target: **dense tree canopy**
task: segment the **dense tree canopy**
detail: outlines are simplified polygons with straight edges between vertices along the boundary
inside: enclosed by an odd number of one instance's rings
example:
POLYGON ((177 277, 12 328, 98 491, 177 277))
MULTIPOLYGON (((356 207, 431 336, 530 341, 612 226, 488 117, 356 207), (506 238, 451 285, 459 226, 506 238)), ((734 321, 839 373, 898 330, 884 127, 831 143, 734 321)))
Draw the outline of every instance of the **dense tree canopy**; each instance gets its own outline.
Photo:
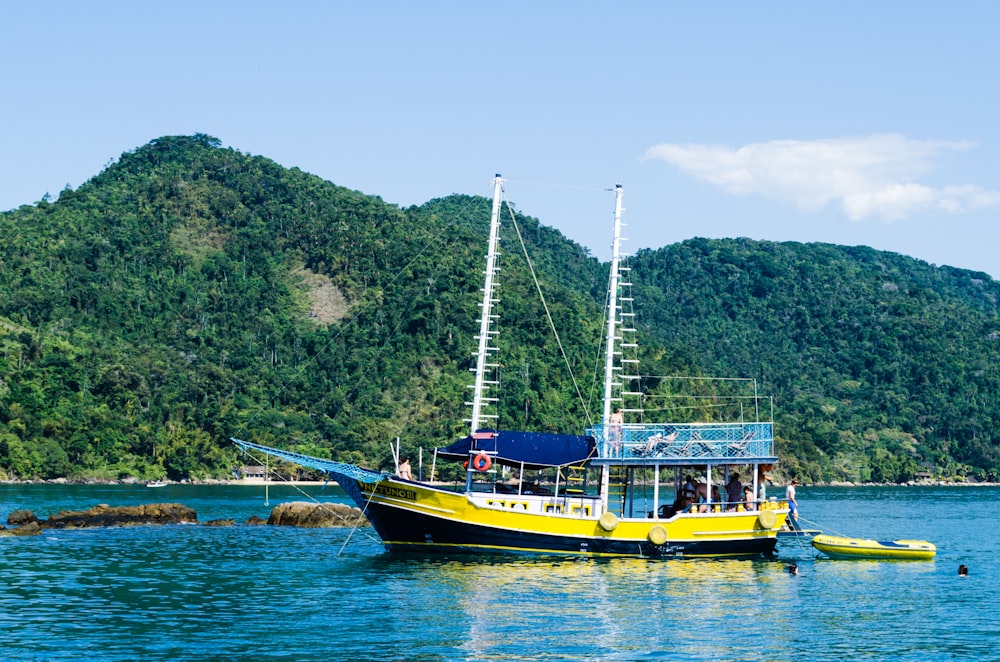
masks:
POLYGON ((733 240, 694 239, 663 249, 640 253, 633 272, 641 283, 640 316, 651 325, 653 337, 669 346, 696 351, 698 366, 709 372, 755 376, 778 396, 782 460, 813 478, 891 482, 909 480, 923 472, 948 475, 967 474, 995 477, 1000 466, 1000 420, 1000 320, 997 315, 1000 285, 985 274, 950 268, 939 268, 899 255, 860 247, 733 240))
MULTIPOLYGON (((405 209, 267 160, 222 147, 212 136, 163 137, 129 153, 81 187, 0 215, 0 470, 6 477, 197 478, 225 475, 241 462, 228 439, 237 436, 372 466, 386 466, 389 442, 399 436, 405 449, 443 445, 464 431, 490 201, 458 194, 405 209)), ((918 472, 995 477, 1000 469, 998 284, 984 274, 932 266, 906 257, 864 248, 727 240, 695 240, 634 256, 632 272, 648 372, 751 376, 777 395, 780 453, 789 468, 813 479, 906 480, 918 472)), ((564 368, 516 240, 505 243, 501 290, 501 426, 578 432, 597 411, 595 377, 607 267, 537 220, 517 213, 516 222, 529 250, 570 365, 564 368), (569 369, 582 387, 579 399, 569 369)))

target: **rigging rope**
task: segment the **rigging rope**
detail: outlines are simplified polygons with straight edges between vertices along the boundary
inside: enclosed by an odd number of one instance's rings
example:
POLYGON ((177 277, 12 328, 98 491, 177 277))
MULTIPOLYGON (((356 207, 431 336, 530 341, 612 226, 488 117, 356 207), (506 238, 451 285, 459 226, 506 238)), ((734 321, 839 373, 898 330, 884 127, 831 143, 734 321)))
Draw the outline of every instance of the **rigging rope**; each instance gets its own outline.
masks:
MULTIPOLYGON (((337 556, 340 557, 354 533, 360 525, 360 523, 355 523, 340 549, 338 551, 337 556)), ((367 501, 361 511, 367 516, 369 503, 376 493, 372 490, 367 501)))
POLYGON ((300 465, 320 470, 330 474, 339 474, 366 483, 374 483, 383 481, 391 475, 386 472, 378 472, 362 468, 356 465, 333 461, 269 447, 238 439, 230 438, 234 443, 243 448, 252 448, 270 455, 281 458, 300 465))
POLYGON ((591 420, 588 406, 583 396, 558 332, 555 326, 549 309, 532 262, 528 253, 527 248, 509 201, 505 199, 507 209, 514 227, 530 272, 551 329, 556 340, 559 350, 571 379, 578 398, 583 407, 587 421, 591 420))
MULTIPOLYGON (((278 457, 291 455, 306 458, 311 457, 273 449, 241 440, 232 439, 240 449, 243 454, 255 461, 260 461, 248 451, 251 447, 269 455, 274 455, 278 457)), ((301 489, 300 486, 287 479, 282 476, 278 475, 281 480, 285 482, 317 506, 332 515, 337 515, 337 513, 328 509, 312 495, 301 489)), ((344 467, 352 467, 358 470, 361 475, 367 476, 376 475, 381 477, 376 482, 383 480, 388 474, 376 474, 373 472, 356 467, 356 465, 348 465, 341 463, 330 462, 331 465, 338 465, 344 467)), ((359 521, 355 521, 346 539, 338 552, 337 556, 341 555, 355 532, 361 525, 359 521)), ((368 506, 375 494, 373 490, 367 500, 364 507, 360 510, 367 516, 368 510, 368 506)), ((347 492, 350 492, 347 487, 338 481, 338 485, 347 492)), ((345 473, 345 477, 354 477, 345 473)), ((369 535, 369 539, 376 540, 376 539, 369 535)), ((328 480, 331 472, 327 472, 328 480)), ((318 458, 311 458, 318 460, 318 458)))

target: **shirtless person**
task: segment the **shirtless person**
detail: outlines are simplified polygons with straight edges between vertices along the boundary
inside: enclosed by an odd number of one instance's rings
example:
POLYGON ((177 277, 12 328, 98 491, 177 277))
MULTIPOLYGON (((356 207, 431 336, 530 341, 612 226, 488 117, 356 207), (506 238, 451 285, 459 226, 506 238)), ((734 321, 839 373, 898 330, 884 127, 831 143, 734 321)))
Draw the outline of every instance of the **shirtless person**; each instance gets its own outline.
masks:
POLYGON ((622 427, 624 420, 622 410, 619 408, 609 416, 609 439, 611 446, 612 453, 617 453, 620 447, 622 432, 622 427))

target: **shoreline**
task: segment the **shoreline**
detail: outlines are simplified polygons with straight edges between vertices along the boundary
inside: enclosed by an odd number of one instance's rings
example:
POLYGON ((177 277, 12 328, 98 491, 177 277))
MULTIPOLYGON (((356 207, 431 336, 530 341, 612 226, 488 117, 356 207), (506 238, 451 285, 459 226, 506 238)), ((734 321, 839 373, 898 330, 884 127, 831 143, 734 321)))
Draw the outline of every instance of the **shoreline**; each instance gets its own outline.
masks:
POLYGON ((167 486, 206 486, 210 485, 231 486, 237 486, 244 485, 248 486, 305 485, 312 485, 321 486, 325 484, 337 485, 336 481, 310 481, 306 480, 284 481, 266 481, 262 479, 218 480, 213 479, 201 480, 164 481, 166 485, 151 487, 147 484, 154 481, 147 481, 127 479, 120 480, 73 479, 58 478, 54 479, 18 480, 0 480, 0 485, 19 485, 38 484, 61 485, 116 485, 146 487, 153 490, 167 486))
MULTIPOLYGON (((1000 487, 1000 482, 982 482, 935 480, 920 480, 903 483, 856 483, 844 481, 801 483, 798 487, 843 487, 848 488, 871 487, 1000 487)), ((202 486, 211 485, 234 486, 309 486, 338 485, 336 481, 292 480, 274 480, 266 481, 262 478, 243 478, 236 480, 208 479, 198 480, 166 481, 166 486, 202 486)), ((0 480, 0 485, 44 484, 61 485, 117 485, 148 486, 149 481, 134 479, 109 480, 56 478, 50 479, 16 480, 0 480)), ((452 485, 453 481, 436 481, 425 483, 433 486, 452 485)), ((769 488, 786 487, 785 483, 774 482, 767 484, 769 488)), ((157 486, 148 489, 158 489, 157 486)))

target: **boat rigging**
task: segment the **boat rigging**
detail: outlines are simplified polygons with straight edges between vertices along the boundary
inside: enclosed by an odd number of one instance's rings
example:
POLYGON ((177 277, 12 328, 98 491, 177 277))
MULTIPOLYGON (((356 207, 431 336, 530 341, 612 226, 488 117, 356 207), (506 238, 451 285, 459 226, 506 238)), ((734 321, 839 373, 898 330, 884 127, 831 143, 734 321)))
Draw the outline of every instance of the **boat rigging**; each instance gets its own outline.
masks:
POLYGON ((754 385, 752 414, 746 414, 742 405, 730 420, 649 421, 643 406, 629 268, 621 250, 623 187, 615 186, 613 253, 609 271, 602 416, 600 422, 574 435, 500 429, 492 389, 498 385, 495 305, 503 181, 499 174, 493 179, 493 194, 468 435, 436 450, 436 459, 464 463, 466 481, 457 489, 233 439, 240 447, 254 449, 326 472, 340 484, 367 516, 388 550, 484 553, 500 552, 665 558, 674 557, 757 557, 772 553, 788 512, 786 503, 758 498, 758 486, 775 462, 772 415, 760 420, 759 396, 754 385), (723 499, 717 485, 730 479, 730 470, 745 466, 752 476, 752 498, 723 499), (529 472, 549 472, 549 482, 530 481, 529 472), (652 495, 644 493, 645 480, 652 475, 652 495), (596 486, 587 479, 593 470, 601 475, 596 486))

